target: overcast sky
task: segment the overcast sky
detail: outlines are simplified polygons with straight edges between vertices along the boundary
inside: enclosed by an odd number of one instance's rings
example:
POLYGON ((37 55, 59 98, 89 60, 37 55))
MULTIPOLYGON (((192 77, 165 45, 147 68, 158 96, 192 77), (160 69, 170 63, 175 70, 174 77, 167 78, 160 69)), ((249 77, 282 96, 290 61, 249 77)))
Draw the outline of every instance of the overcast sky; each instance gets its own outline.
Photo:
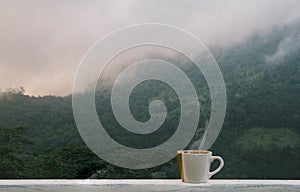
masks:
POLYGON ((114 30, 132 24, 147 22, 156 22, 175 25, 191 32, 208 45, 227 47, 243 42, 245 38, 254 33, 268 33, 274 26, 292 23, 300 17, 300 0, 250 0, 246 1, 236 0, 201 0, 168 1, 158 0, 130 0, 126 1, 122 0, 116 1, 111 0, 103 1, 99 0, 95 1, 84 0, 80 1, 72 0, 53 1, 49 0, 0 0, 0 89, 23 86, 27 94, 34 95, 66 95, 71 93, 74 75, 82 57, 89 47, 100 38, 114 30))

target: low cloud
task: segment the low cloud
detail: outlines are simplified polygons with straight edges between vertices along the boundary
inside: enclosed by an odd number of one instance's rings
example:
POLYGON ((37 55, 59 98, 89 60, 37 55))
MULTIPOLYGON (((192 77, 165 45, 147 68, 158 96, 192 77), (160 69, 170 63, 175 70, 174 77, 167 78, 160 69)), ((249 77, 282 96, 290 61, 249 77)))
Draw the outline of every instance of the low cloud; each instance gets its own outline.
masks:
MULTIPOLYGON (((84 1, 77 1, 65 0, 61 1, 39 0, 17 1, 19 0, 2 0, 0 4, 0 88, 24 86, 27 94, 36 95, 66 95, 71 93, 74 76, 77 68, 83 56, 90 46, 100 38, 112 31, 131 24, 150 22, 166 23, 180 27, 191 32, 209 46, 229 47, 242 42, 253 33, 268 33, 273 27, 292 23, 300 17, 300 1, 294 0, 257 0, 241 1, 237 0, 223 1, 208 0, 200 1, 191 0, 183 1, 140 1, 136 0, 124 1, 98 1, 94 0, 84 1)), ((299 41, 299 34, 290 35, 293 40, 286 39, 282 42, 277 51, 271 58, 275 58, 285 54, 286 49, 294 40, 299 41)))
POLYGON ((266 62, 270 64, 280 64, 282 61, 283 63, 284 58, 292 54, 292 55, 299 54, 300 48, 300 27, 298 27, 299 25, 298 25, 293 28, 288 30, 283 38, 278 45, 275 53, 271 55, 266 56, 266 62))

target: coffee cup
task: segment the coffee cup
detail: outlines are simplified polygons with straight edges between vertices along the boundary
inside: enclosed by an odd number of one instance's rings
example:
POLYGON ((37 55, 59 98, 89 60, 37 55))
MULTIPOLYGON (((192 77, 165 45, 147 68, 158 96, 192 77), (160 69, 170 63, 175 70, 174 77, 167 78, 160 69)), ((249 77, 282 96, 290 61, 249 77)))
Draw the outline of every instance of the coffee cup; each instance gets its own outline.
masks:
POLYGON ((216 174, 221 170, 224 165, 224 163, 223 159, 219 156, 212 156, 212 152, 211 151, 201 150, 182 150, 177 152, 178 154, 178 159, 181 177, 182 182, 191 183, 204 183, 208 181, 212 176, 216 174), (218 160, 220 162, 218 168, 211 172, 210 173, 210 168, 211 164, 214 160, 218 160))

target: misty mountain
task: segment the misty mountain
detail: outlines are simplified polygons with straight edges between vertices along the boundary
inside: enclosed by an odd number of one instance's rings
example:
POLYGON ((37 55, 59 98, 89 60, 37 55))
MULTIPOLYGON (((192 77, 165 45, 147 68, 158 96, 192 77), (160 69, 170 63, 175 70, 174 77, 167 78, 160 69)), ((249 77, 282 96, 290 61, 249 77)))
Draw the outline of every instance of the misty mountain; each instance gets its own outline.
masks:
MULTIPOLYGON (((220 135, 212 148, 215 154, 219 154, 224 157, 226 164, 223 171, 215 177, 225 178, 300 178, 300 168, 298 163, 300 159, 300 129, 300 66, 299 25, 274 28, 270 34, 257 34, 250 36, 246 42, 230 48, 213 48, 212 52, 222 71, 227 89, 227 111, 224 124, 220 135)), ((25 95, 21 92, 11 90, 0 95, 0 155, 0 178, 87 178, 91 176, 95 178, 178 178, 179 174, 176 157, 165 165, 146 170, 130 170, 117 167, 109 164, 100 159, 88 149, 80 137, 73 118, 71 102, 71 96, 61 97, 53 96, 35 97, 25 95)), ((103 120, 108 132, 119 142, 129 146, 141 146, 148 147, 159 144, 169 137, 177 123, 180 110, 178 100, 175 93, 167 85, 159 85, 155 82, 147 82, 138 87, 133 93, 130 101, 132 113, 137 120, 144 121, 149 120, 148 105, 150 100, 157 99, 163 100, 168 108, 168 115, 164 128, 165 132, 160 133, 161 137, 156 141, 149 137, 147 142, 128 134, 124 137, 119 131, 118 126, 111 112, 108 94, 102 91, 97 94, 96 103, 99 117, 103 120), (157 87, 162 88, 162 92, 157 87)), ((210 113, 210 98, 205 80, 199 76, 199 72, 189 67, 187 71, 192 81, 199 84, 201 109, 201 115, 199 129, 204 127, 210 113)), ((199 138, 202 132, 198 131, 190 146, 199 138)))

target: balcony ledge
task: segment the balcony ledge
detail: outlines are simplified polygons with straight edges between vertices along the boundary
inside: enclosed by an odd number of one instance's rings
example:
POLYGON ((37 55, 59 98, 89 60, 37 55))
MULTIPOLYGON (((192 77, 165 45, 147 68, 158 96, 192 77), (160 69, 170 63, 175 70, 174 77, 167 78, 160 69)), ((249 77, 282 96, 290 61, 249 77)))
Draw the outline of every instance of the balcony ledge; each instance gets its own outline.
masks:
POLYGON ((86 180, 0 180, 0 191, 11 192, 46 191, 62 191, 66 192, 89 191, 105 191, 109 192, 118 191, 180 191, 229 191, 272 191, 276 192, 282 191, 289 192, 300 191, 300 180, 217 180, 219 179, 211 180, 207 183, 197 184, 191 184, 183 183, 179 180, 169 179, 150 179, 146 180, 128 179, 88 179, 86 180))

